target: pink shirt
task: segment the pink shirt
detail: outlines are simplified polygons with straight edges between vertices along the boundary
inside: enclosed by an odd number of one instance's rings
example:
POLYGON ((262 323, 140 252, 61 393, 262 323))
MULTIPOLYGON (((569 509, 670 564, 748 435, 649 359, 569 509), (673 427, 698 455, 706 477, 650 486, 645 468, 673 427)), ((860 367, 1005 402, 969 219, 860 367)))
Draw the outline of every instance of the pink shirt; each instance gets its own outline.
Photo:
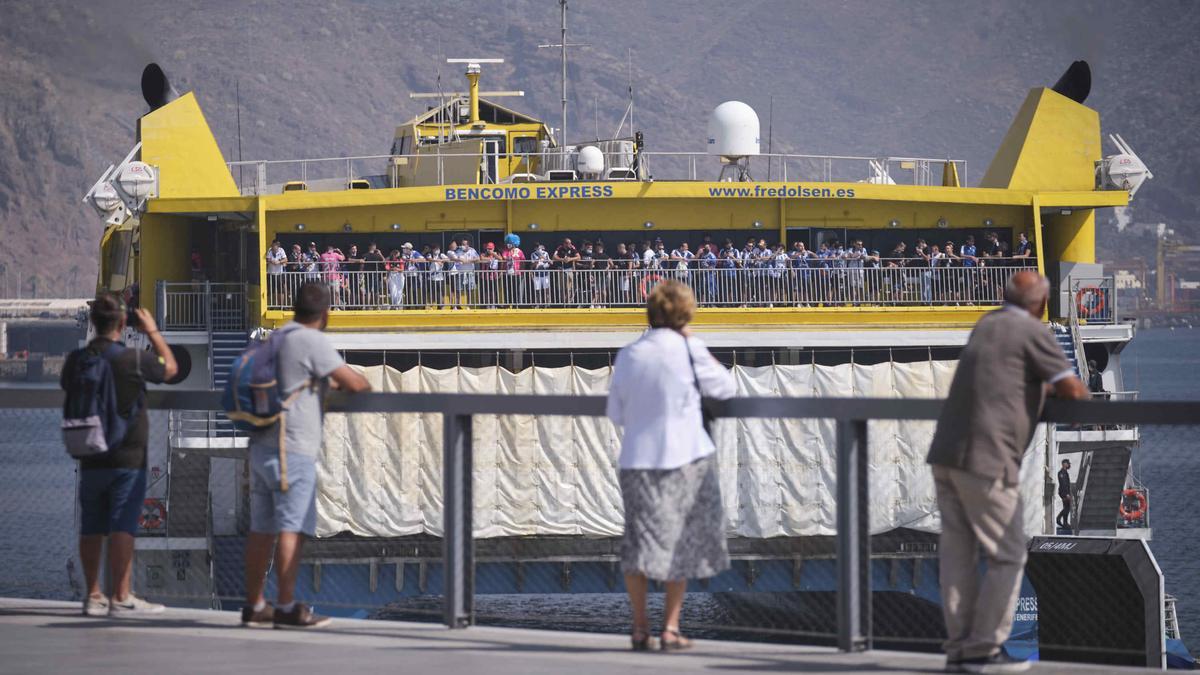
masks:
POLYGON ((320 256, 325 274, 325 280, 334 282, 339 281, 341 277, 337 272, 339 268, 338 264, 346 258, 335 251, 328 251, 320 256))
POLYGON ((513 248, 504 250, 501 254, 507 264, 506 266, 509 274, 516 274, 522 268, 526 258, 521 249, 515 247, 513 248))

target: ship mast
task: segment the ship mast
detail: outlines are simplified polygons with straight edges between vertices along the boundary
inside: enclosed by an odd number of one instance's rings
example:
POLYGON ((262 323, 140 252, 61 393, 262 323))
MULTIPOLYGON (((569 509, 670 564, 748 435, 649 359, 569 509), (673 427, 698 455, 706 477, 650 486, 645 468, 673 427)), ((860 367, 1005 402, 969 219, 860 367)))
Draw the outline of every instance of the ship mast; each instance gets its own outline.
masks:
POLYGON ((561 77, 560 81, 561 95, 561 125, 562 145, 566 146, 567 111, 567 0, 560 0, 561 14, 561 36, 560 40, 561 64, 561 77))
POLYGON ((567 43, 567 10, 568 0, 559 0, 561 13, 561 24, 560 43, 538 45, 539 49, 560 47, 561 75, 560 81, 561 99, 561 125, 559 135, 560 139, 559 144, 560 149, 566 148, 567 128, 567 48, 590 46, 586 43, 567 43))

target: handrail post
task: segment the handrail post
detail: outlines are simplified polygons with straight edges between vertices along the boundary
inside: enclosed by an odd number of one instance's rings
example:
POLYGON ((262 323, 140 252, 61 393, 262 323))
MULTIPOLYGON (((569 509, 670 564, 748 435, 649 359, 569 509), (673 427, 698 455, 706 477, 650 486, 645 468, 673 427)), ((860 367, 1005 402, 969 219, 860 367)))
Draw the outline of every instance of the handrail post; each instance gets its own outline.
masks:
POLYGON ((840 419, 836 421, 837 439, 836 509, 838 566, 837 585, 838 648, 845 652, 856 652, 870 649, 872 643, 869 521, 868 517, 867 420, 848 420, 840 419))
POLYGON ((466 628, 474 622, 474 562, 472 482, 473 478, 472 415, 448 411, 443 414, 444 433, 443 438, 443 570, 445 607, 444 622, 450 629, 466 628))
POLYGON ((166 312, 167 292, 166 281, 161 279, 156 281, 156 298, 155 317, 157 325, 164 330, 168 328, 166 324, 166 312))
POLYGON ((206 279, 203 286, 203 297, 201 301, 203 306, 203 318, 206 330, 210 336, 210 347, 211 345, 211 334, 213 329, 212 312, 212 303, 211 282, 206 279))

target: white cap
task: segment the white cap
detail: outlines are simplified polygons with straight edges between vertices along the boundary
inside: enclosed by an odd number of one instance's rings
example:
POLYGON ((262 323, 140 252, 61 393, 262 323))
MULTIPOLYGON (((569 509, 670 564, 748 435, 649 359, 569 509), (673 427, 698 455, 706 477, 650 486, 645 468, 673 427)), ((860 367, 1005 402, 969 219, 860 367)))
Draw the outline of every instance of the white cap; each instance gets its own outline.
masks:
POLYGON ((406 248, 410 249, 414 247, 413 246, 410 242, 405 242, 402 246, 402 248, 406 248))

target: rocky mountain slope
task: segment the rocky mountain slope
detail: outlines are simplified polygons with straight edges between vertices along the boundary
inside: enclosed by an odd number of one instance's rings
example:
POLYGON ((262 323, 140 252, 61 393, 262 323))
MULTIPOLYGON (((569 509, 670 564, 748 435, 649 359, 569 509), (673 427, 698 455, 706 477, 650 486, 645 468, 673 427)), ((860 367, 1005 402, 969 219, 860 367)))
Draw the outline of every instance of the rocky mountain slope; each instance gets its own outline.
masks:
MULTIPOLYGON (((638 121, 651 149, 702 149, 708 111, 723 100, 741 99, 755 107, 766 126, 773 96, 775 151, 841 154, 947 156, 969 160, 969 180, 978 181, 1029 86, 1052 84, 1073 59, 1087 58, 1095 74, 1091 106, 1100 111, 1106 131, 1120 131, 1157 174, 1136 199, 1137 220, 1168 220, 1185 232, 1200 220, 1200 117, 1195 113, 1200 86, 1195 35, 1200 34, 1200 4, 1179 0, 1150 3, 1072 2, 807 2, 766 0, 726 3, 685 0, 574 0, 571 5, 572 40, 591 44, 573 52, 571 66, 572 138, 610 135, 625 106, 631 55, 638 121)), ((100 222, 79 199, 108 163, 119 160, 132 144, 134 119, 146 110, 138 89, 141 68, 150 59, 162 63, 181 92, 194 88, 227 157, 238 156, 236 89, 241 91, 241 153, 247 160, 385 153, 395 125, 423 109, 408 92, 435 90, 442 57, 504 57, 507 63, 485 69, 484 88, 524 89, 527 97, 512 104, 550 121, 558 118, 557 51, 536 49, 538 44, 557 41, 558 13, 554 0, 410 2, 389 0, 133 3, 8 0, 0 3, 0 259, 13 296, 20 275, 25 295, 85 295, 93 287, 100 222)), ((443 88, 463 87, 458 67, 441 65, 443 88)))

